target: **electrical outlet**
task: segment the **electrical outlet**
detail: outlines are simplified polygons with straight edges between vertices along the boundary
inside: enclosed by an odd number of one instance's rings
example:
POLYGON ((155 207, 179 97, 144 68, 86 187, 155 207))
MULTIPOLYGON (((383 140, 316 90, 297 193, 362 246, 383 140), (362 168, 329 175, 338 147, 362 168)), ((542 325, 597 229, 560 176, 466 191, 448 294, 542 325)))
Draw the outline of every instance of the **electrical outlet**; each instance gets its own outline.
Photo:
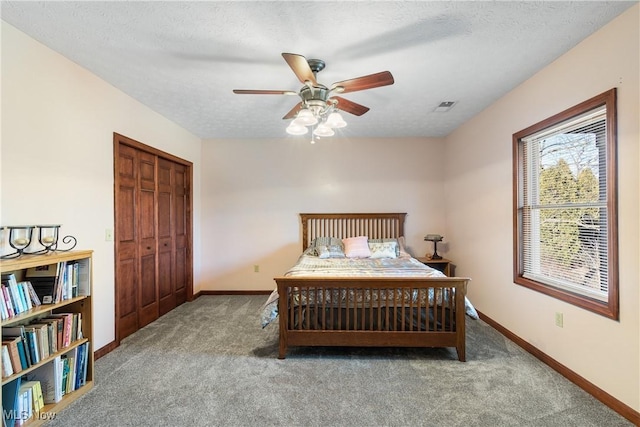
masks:
POLYGON ((112 242, 114 238, 113 234, 113 230, 108 228, 109 229, 105 229, 105 241, 110 242, 111 240, 112 242))
POLYGON ((258 273, 260 268, 259 269, 259 265, 254 265, 254 272, 257 273, 258 273))
POLYGON ((555 315, 555 322, 556 326, 563 328, 563 313, 559 312, 556 312, 555 315))

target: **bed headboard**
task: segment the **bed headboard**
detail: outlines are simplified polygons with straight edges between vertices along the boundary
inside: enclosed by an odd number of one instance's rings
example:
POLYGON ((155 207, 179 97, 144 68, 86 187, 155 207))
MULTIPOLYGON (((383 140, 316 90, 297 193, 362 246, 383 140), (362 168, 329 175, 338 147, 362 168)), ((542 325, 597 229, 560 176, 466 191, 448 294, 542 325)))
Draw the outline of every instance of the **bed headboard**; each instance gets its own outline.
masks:
POLYGON ((343 238, 365 235, 371 238, 396 238, 404 235, 404 224, 406 213, 301 213, 303 251, 307 248, 309 244, 314 238, 324 236, 343 238))

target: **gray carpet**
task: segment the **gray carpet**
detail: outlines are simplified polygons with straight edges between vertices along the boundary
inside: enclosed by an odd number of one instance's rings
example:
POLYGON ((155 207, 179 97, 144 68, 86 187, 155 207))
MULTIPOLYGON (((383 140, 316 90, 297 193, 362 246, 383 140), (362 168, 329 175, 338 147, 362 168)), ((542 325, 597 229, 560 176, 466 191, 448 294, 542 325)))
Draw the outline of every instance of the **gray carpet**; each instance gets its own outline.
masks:
POLYGON ((203 296, 191 303, 186 303, 123 341, 120 347, 97 361, 95 367, 96 385, 92 391, 58 414, 51 426, 401 426, 630 426, 627 421, 505 338, 484 322, 468 319, 467 363, 458 362, 454 349, 291 348, 286 360, 277 360, 277 323, 261 329, 259 325, 259 310, 267 296, 203 296))

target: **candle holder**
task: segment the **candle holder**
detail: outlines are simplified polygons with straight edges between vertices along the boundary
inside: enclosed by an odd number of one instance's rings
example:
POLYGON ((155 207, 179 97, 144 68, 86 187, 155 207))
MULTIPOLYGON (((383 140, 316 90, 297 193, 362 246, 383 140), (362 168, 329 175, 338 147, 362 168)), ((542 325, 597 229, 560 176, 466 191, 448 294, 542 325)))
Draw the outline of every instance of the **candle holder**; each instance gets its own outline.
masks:
POLYGON ((61 225, 56 224, 54 225, 41 225, 35 226, 38 230, 38 241, 43 247, 43 249, 32 252, 25 252, 23 253, 32 255, 39 254, 44 254, 55 251, 62 252, 69 251, 76 247, 77 241, 75 237, 68 235, 63 237, 62 240, 63 244, 72 245, 68 248, 64 249, 58 248, 59 230, 61 225))
POLYGON ((0 258, 3 259, 17 258, 18 257, 25 253, 25 249, 30 246, 31 242, 33 226, 8 226, 4 228, 9 230, 9 237, 8 242, 11 247, 16 250, 15 252, 1 256, 0 258))
POLYGON ((66 248, 59 248, 59 234, 60 224, 50 225, 8 226, 2 228, 9 231, 9 236, 8 243, 16 251, 2 256, 0 256, 0 259, 8 259, 20 257, 22 255, 38 255, 45 254, 56 251, 61 252, 71 251, 77 244, 77 239, 73 236, 69 235, 62 237, 62 243, 70 246, 66 248), (43 247, 41 249, 29 252, 25 250, 33 243, 33 233, 36 228, 38 229, 38 235, 37 242, 43 247))

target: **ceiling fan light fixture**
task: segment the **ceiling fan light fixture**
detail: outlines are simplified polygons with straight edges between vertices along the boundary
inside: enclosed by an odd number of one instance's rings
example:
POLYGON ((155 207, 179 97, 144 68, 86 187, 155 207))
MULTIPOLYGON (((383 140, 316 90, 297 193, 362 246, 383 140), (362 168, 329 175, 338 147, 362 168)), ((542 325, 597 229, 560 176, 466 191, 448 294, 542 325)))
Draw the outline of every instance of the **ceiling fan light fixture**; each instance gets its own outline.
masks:
POLYGON ((340 113, 336 112, 330 113, 326 121, 326 125, 333 129, 346 127, 347 125, 340 113))
POLYGON ((315 125, 318 121, 316 117, 310 110, 306 109, 302 109, 297 115, 296 119, 292 123, 299 126, 310 126, 315 125))
POLYGON ((303 135, 307 133, 308 132, 308 128, 302 125, 297 125, 294 120, 286 129, 287 134, 296 135, 303 135))
POLYGON ((260 90, 234 89, 232 93, 241 94, 280 95, 297 95, 302 99, 282 119, 287 120, 294 119, 286 129, 287 133, 294 135, 304 135, 312 129, 311 142, 315 141, 314 137, 326 137, 336 135, 333 129, 344 128, 348 124, 337 111, 347 112, 359 117, 367 112, 369 108, 339 96, 332 96, 332 93, 342 94, 386 86, 394 84, 394 78, 389 71, 379 72, 333 83, 329 88, 316 80, 317 74, 325 68, 325 61, 318 59, 308 59, 301 55, 290 53, 282 53, 282 56, 303 86, 297 93, 289 90, 260 90))
POLYGON ((330 127, 323 123, 321 123, 321 124, 317 126, 315 130, 313 132, 314 135, 321 137, 329 137, 335 135, 335 132, 330 127))

